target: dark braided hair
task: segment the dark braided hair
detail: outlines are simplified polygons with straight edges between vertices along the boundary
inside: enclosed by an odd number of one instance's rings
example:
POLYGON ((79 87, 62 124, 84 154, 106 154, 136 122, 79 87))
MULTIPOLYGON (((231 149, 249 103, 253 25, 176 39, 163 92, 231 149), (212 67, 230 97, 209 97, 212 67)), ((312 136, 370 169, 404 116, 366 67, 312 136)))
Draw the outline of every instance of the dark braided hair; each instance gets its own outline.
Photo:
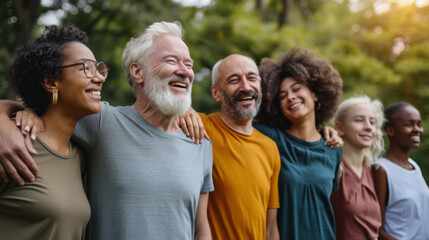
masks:
POLYGON ((86 34, 75 26, 71 25, 60 27, 53 25, 51 26, 46 26, 43 34, 33 42, 28 43, 19 50, 16 58, 11 68, 12 83, 18 94, 22 99, 27 107, 34 108, 39 115, 43 113, 47 108, 50 102, 50 96, 42 86, 45 78, 56 79, 62 79, 62 73, 61 64, 67 57, 63 53, 65 43, 78 42, 87 45, 88 38, 86 34))
POLYGON ((279 90, 282 82, 286 77, 291 77, 300 83, 308 87, 316 96, 321 105, 320 109, 316 110, 316 128, 319 128, 334 115, 337 104, 342 94, 342 80, 338 72, 336 71, 328 60, 314 57, 313 53, 308 50, 301 50, 297 48, 293 48, 292 50, 282 55, 277 63, 273 60, 266 58, 262 59, 259 69, 262 80, 262 90, 263 98, 259 112, 255 119, 266 124, 282 129, 288 129, 292 123, 283 114, 280 105, 279 90))

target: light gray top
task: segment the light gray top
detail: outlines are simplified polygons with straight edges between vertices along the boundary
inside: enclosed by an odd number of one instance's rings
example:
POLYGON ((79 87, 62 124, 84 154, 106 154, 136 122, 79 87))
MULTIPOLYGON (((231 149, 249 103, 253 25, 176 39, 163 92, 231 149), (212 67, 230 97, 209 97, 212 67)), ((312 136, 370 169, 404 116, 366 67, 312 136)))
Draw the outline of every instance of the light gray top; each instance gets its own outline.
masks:
POLYGON ((113 107, 102 101, 102 110, 99 114, 88 116, 80 120, 75 129, 74 138, 87 151, 89 171, 88 183, 89 199, 92 210, 92 217, 90 221, 89 233, 90 239, 193 239, 196 212, 200 193, 214 191, 211 172, 213 160, 211 142, 205 141, 199 145, 195 144, 181 131, 177 133, 167 133, 156 128, 143 119, 138 113, 133 106, 113 107))
POLYGON ((429 189, 423 177, 419 166, 411 158, 407 161, 414 166, 414 170, 407 170, 385 158, 380 158, 379 163, 386 171, 388 186, 388 202, 385 211, 385 219, 384 230, 390 235, 397 239, 406 240, 429 240, 429 189))

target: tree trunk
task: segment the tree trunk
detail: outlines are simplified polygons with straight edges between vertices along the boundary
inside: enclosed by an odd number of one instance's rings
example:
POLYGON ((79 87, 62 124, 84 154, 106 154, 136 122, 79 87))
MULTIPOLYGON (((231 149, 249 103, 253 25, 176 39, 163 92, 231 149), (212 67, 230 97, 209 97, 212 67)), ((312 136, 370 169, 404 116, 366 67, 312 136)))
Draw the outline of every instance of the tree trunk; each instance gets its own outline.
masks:
MULTIPOLYGON (((15 56, 17 48, 23 45, 28 41, 30 37, 37 20, 40 14, 39 11, 40 0, 15 0, 13 3, 13 7, 14 15, 17 19, 13 26, 13 30, 14 40, 10 45, 8 44, 7 48, 11 55, 15 56)), ((9 99, 16 99, 16 94, 12 87, 8 86, 8 89, 4 96, 9 99)), ((10 75, 8 70, 5 77, 10 83, 10 75)))
POLYGON ((256 4, 255 6, 256 10, 259 14, 259 15, 262 20, 265 14, 264 11, 263 0, 256 0, 256 4))
POLYGON ((279 29, 286 25, 287 25, 288 21, 288 16, 290 8, 291 2, 293 0, 281 0, 282 2, 282 11, 279 16, 278 27, 279 29))

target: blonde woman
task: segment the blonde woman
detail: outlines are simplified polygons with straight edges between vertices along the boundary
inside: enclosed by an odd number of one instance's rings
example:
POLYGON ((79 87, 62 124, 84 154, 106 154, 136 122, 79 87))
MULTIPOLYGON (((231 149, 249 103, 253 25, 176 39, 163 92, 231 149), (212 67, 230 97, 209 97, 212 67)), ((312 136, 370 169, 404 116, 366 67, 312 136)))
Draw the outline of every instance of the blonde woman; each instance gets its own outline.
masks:
POLYGON ((383 107, 381 102, 377 100, 372 100, 366 96, 360 96, 347 99, 340 104, 333 119, 336 129, 344 142, 341 169, 338 177, 339 189, 331 194, 331 203, 334 211, 336 226, 336 237, 338 240, 345 239, 374 239, 378 238, 379 230, 381 223, 381 214, 375 189, 373 175, 372 177, 371 167, 383 151, 384 142, 382 136, 383 112, 383 107))

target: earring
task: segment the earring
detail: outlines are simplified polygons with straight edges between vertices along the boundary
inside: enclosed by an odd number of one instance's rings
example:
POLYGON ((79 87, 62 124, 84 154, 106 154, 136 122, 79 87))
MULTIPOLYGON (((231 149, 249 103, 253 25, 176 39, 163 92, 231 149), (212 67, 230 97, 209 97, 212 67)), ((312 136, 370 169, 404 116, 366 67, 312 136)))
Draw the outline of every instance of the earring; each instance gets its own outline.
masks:
POLYGON ((52 105, 56 105, 57 104, 58 96, 58 91, 59 90, 55 89, 52 95, 52 105))
POLYGON ((321 107, 321 103, 318 101, 316 101, 316 106, 317 104, 316 109, 317 110, 319 110, 321 107))

